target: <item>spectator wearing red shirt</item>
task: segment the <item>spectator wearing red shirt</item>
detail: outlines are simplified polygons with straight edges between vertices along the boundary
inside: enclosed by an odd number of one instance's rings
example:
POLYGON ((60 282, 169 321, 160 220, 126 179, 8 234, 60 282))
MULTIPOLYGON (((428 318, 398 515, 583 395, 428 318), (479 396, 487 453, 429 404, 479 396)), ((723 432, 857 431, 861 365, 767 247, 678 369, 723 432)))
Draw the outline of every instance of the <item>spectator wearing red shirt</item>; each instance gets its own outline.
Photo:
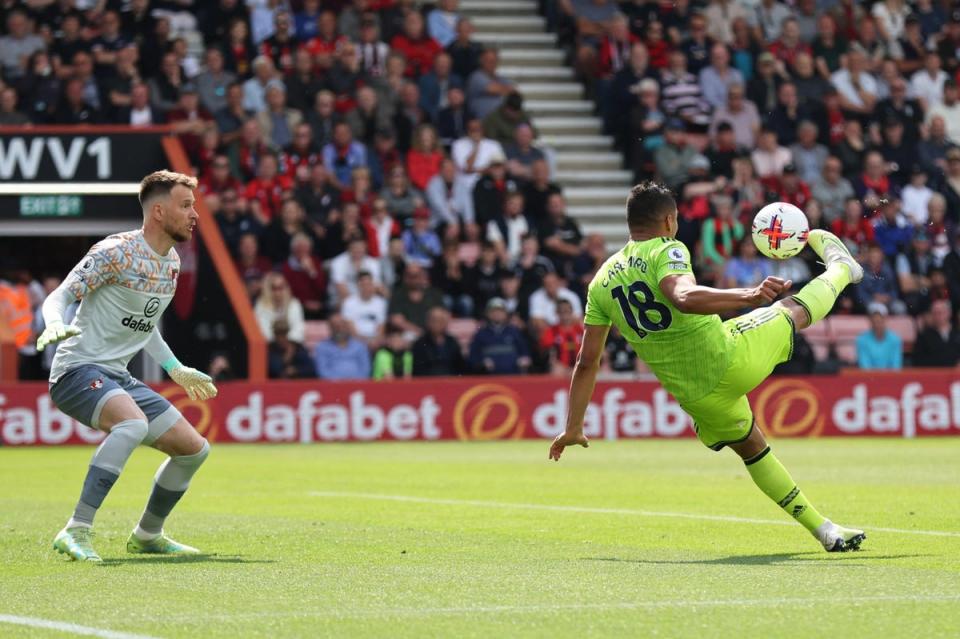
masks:
POLYGON ((790 164, 785 167, 779 182, 778 196, 780 201, 792 204, 803 210, 811 198, 811 192, 809 187, 805 182, 801 180, 797 172, 797 168, 794 164, 790 164))
POLYGON ((372 204, 372 213, 370 219, 362 222, 368 241, 368 252, 371 257, 387 257, 389 244, 392 239, 400 237, 401 227, 391 215, 386 201, 381 197, 377 197, 372 204))
POLYGON ((551 368, 554 373, 564 373, 570 370, 574 364, 581 345, 584 330, 580 318, 576 317, 571 303, 565 299, 560 299, 556 304, 556 308, 559 322, 546 328, 541 335, 540 345, 550 358, 551 368))
POLYGON ((871 150, 866 153, 863 164, 863 172, 851 181, 855 192, 869 210, 876 209, 879 205, 881 196, 897 189, 892 183, 887 171, 887 165, 881 153, 875 150, 871 150))
POLYGON ((404 164, 404 159, 397 146, 397 137, 392 128, 387 127, 375 133, 372 147, 368 156, 368 165, 370 169, 374 188, 378 189, 382 187, 386 181, 385 177, 395 168, 404 164))
POLYGON ((404 26, 403 33, 396 35, 390 43, 392 49, 401 53, 407 59, 407 65, 405 73, 408 77, 418 77, 427 72, 432 68, 434 58, 442 51, 442 46, 426 34, 422 15, 417 11, 410 11, 404 19, 404 26))
POLYGON ((647 48, 649 56, 649 64, 651 68, 659 70, 666 69, 669 64, 669 55, 671 51, 671 46, 668 40, 664 36, 664 28, 662 22, 654 21, 647 26, 645 37, 643 41, 647 48))
POLYGON ((290 254, 283 266, 281 272, 289 284, 292 294, 301 302, 306 319, 315 319, 322 316, 324 308, 323 301, 326 297, 326 278, 324 270, 318 259, 313 255, 313 241, 307 234, 302 232, 294 235, 290 243, 290 254))
POLYGON ((201 139, 205 132, 214 126, 213 116, 199 104, 199 97, 195 86, 191 84, 184 84, 177 106, 166 113, 167 121, 178 135, 189 158, 196 164, 200 154, 201 144, 201 139))
POLYGON ((209 170, 199 179, 198 188, 200 194, 205 196, 212 195, 218 195, 228 190, 232 190, 238 193, 242 192, 244 188, 240 181, 230 173, 230 167, 229 160, 225 154, 216 154, 209 166, 209 170))
POLYGON ((313 134, 311 126, 305 122, 295 126, 292 143, 284 149, 280 156, 280 169, 283 174, 294 179, 297 183, 305 183, 309 181, 310 171, 314 165, 322 164, 322 157, 320 149, 313 141, 313 134))
POLYGON ((222 49, 227 70, 235 73, 239 76, 248 76, 252 69, 252 64, 256 51, 249 34, 249 27, 243 18, 235 18, 230 23, 227 40, 222 49))
POLYGON ((239 275, 246 285, 248 294, 252 301, 259 296, 262 289, 264 277, 272 271, 272 264, 268 258, 260 254, 258 236, 251 231, 240 236, 238 243, 236 265, 239 275))
POLYGON ((440 148, 436 130, 431 124, 421 124, 414 132, 411 149, 407 155, 407 172, 412 184, 421 191, 425 191, 428 183, 432 177, 439 173, 440 167, 444 154, 440 148))
POLYGON ((285 12, 279 12, 274 16, 275 33, 260 44, 260 53, 271 59, 275 67, 285 75, 290 75, 294 66, 294 56, 299 43, 294 39, 291 27, 291 19, 289 14, 285 12))
POLYGON ((788 66, 792 68, 795 62, 797 56, 801 53, 812 54, 811 46, 800 39, 800 31, 798 21, 794 18, 790 17, 785 19, 782 24, 780 37, 769 45, 769 51, 778 59, 788 66))
POLYGON ((262 131, 256 118, 251 117, 243 123, 240 133, 240 137, 229 147, 228 152, 231 162, 232 173, 247 182, 255 177, 260 158, 272 152, 263 135, 262 131))
POLYGON ((341 199, 343 203, 353 203, 358 206, 361 220, 367 220, 371 217, 373 201, 376 199, 376 192, 374 189, 370 170, 363 165, 353 169, 351 176, 351 184, 349 188, 344 189, 341 193, 341 199))
POLYGON ((618 14, 611 22, 611 28, 609 34, 605 35, 601 41, 600 46, 599 78, 610 78, 622 69, 629 61, 631 48, 634 43, 640 42, 640 39, 629 30, 629 22, 622 14, 618 14))
POLYGON ((334 57, 333 65, 325 77, 325 84, 336 95, 336 112, 341 113, 347 113, 356 108, 357 102, 355 97, 357 89, 363 85, 366 79, 357 47, 352 42, 348 41, 339 47, 334 57))
POLYGON ((282 205, 285 192, 293 189, 293 180, 288 176, 278 174, 278 160, 273 154, 265 154, 259 160, 257 176, 248 183, 244 192, 244 196, 249 202, 252 214, 264 225, 268 224, 273 217, 278 214, 282 205))
POLYGON ((198 176, 207 174, 211 164, 216 155, 220 154, 221 143, 219 134, 215 126, 211 126, 204 131, 201 138, 201 144, 197 154, 195 165, 195 172, 198 176))
POLYGON ((846 202, 843 216, 832 223, 830 230, 841 239, 858 250, 874 242, 874 227, 863 215, 863 209, 859 199, 851 196, 846 202))
POLYGON ((846 119, 840 104, 839 94, 835 88, 831 86, 826 91, 823 96, 823 109, 824 113, 823 120, 826 124, 824 131, 823 141, 827 146, 832 147, 841 143, 844 138, 846 119))
POLYGON ((342 45, 348 41, 345 37, 337 33, 336 15, 333 11, 325 10, 321 14, 318 20, 318 35, 310 40, 304 45, 306 49, 313 57, 317 69, 326 72, 332 67, 334 60, 334 54, 342 45))

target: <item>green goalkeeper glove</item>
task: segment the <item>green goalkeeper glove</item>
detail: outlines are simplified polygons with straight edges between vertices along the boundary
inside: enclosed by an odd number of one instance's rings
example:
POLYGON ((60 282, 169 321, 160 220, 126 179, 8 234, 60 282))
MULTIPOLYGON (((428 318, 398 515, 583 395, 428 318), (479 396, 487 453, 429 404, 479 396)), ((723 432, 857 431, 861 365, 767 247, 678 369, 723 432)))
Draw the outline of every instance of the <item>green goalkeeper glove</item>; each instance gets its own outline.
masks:
POLYGON ((184 366, 179 364, 167 370, 168 374, 174 382, 183 387, 188 396, 191 400, 205 400, 210 399, 216 396, 218 392, 211 377, 194 368, 184 366))
POLYGON ((64 325, 62 321, 52 321, 44 330, 38 338, 36 346, 37 350, 41 352, 49 345, 54 344, 81 333, 81 328, 71 325, 64 325))

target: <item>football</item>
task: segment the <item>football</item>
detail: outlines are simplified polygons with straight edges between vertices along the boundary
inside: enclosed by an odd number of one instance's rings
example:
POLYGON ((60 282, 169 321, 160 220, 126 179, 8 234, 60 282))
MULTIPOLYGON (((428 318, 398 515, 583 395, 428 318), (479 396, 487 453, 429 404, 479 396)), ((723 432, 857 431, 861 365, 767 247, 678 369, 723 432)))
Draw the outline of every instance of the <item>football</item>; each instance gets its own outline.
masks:
POLYGON ((752 227, 752 238, 757 248, 763 255, 775 259, 787 259, 800 253, 807 242, 809 231, 809 223, 803 211, 793 204, 777 202, 764 206, 755 216, 752 227))

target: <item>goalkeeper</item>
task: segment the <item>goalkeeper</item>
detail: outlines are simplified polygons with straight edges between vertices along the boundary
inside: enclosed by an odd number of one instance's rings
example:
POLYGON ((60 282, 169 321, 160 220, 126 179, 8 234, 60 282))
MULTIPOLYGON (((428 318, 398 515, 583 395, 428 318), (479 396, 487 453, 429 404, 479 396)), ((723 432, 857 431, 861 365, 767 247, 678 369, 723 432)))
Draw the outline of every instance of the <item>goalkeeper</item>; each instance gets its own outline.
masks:
POLYGON ((199 550, 172 540, 163 531, 163 523, 186 490, 192 478, 209 454, 210 446, 169 401, 129 374, 127 364, 143 348, 193 400, 207 400, 218 393, 209 376, 179 363, 155 326, 175 292, 181 262, 173 245, 191 239, 199 217, 194 208, 196 179, 179 173, 160 171, 148 175, 141 183, 139 196, 144 216, 142 229, 110 236, 96 244, 43 303, 42 314, 47 326, 36 342, 38 350, 59 342, 50 373, 50 396, 59 409, 80 422, 107 434, 93 456, 73 515, 54 541, 54 549, 78 561, 101 562, 92 544, 92 528, 95 515, 138 444, 153 447, 169 456, 156 472, 153 488, 141 519, 126 543, 128 553, 197 554, 199 550), (64 309, 77 299, 82 300, 72 325, 63 325, 64 309))

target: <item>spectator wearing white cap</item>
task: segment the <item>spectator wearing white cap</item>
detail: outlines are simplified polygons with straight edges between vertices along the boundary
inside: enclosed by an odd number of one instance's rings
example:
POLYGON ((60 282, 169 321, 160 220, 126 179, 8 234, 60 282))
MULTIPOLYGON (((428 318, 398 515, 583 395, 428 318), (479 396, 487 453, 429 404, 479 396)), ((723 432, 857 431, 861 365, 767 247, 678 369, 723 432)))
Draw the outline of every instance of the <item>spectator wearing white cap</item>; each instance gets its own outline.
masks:
POLYGON ((856 343, 857 361, 859 368, 866 370, 898 370, 902 368, 902 341, 898 335, 887 328, 886 321, 888 314, 887 307, 881 303, 872 303, 867 307, 871 328, 857 336, 856 343))

